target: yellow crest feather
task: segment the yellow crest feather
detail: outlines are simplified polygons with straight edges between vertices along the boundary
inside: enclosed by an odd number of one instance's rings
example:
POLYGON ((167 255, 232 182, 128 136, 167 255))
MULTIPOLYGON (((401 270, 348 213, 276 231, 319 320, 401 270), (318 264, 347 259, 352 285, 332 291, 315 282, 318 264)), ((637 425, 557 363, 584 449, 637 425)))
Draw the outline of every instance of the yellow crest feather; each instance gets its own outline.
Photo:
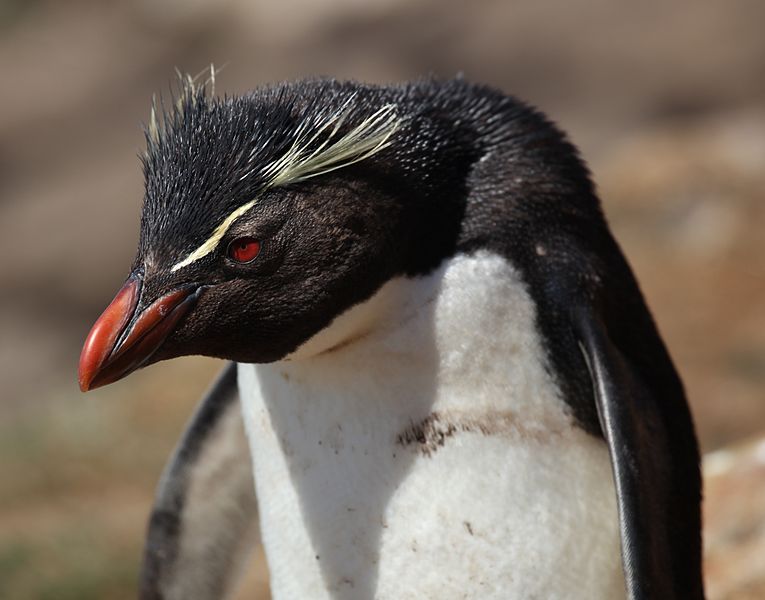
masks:
MULTIPOLYGON (((348 106, 354 99, 353 95, 346 103, 311 134, 303 127, 298 128, 294 143, 285 154, 261 170, 260 174, 265 180, 263 190, 316 177, 354 164, 370 157, 387 147, 401 123, 393 104, 385 105, 338 139, 337 134, 350 113, 348 106), (314 149, 310 151, 311 145, 328 132, 326 139, 314 149)), ((207 240, 184 259, 172 267, 171 272, 177 271, 214 251, 232 224, 256 204, 257 198, 237 208, 222 221, 207 240)), ((194 81, 189 79, 188 83, 193 92, 194 81)), ((214 84, 214 70, 210 78, 214 84)))

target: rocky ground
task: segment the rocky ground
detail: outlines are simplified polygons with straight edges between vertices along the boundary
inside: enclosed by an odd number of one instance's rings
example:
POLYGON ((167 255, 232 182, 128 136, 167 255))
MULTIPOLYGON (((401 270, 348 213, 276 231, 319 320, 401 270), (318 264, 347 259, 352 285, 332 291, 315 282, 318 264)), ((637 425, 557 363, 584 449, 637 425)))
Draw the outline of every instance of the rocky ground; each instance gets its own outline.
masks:
MULTIPOLYGON (((432 71, 445 77, 459 72, 521 95, 553 115, 581 147, 592 168, 611 223, 635 269, 687 386, 704 450, 711 453, 705 465, 706 570, 710 600, 765 599, 765 263, 765 38, 761 34, 765 5, 757 0, 645 2, 628 7, 601 0, 579 3, 487 0, 468 10, 437 0, 347 0, 322 6, 303 0, 291 5, 265 1, 55 2, 6 0, 0 6, 0 268, 0 599, 132 599, 143 526, 158 474, 195 402, 219 365, 196 357, 153 367, 123 383, 81 397, 75 386, 76 361, 86 330, 120 284, 133 256, 142 183, 135 155, 142 144, 139 123, 147 117, 150 94, 165 87, 176 67, 197 72, 210 62, 227 63, 217 87, 232 93, 268 80, 322 73, 378 81, 406 79, 432 71)), ((267 584, 261 555, 240 598, 265 597, 267 584)))

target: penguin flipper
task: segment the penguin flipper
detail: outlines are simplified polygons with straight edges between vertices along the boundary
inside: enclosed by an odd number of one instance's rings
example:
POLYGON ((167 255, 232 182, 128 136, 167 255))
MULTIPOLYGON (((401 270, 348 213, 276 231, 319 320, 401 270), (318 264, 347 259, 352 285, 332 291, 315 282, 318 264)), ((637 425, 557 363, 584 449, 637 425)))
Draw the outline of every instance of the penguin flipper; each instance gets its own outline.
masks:
POLYGON ((578 341, 589 370, 599 419, 609 451, 616 490, 625 581, 629 600, 680 599, 704 600, 700 563, 700 524, 698 516, 700 497, 698 474, 699 467, 693 452, 677 452, 679 445, 695 446, 683 436, 693 428, 691 422, 669 408, 670 404, 686 406, 681 386, 668 385, 657 393, 656 380, 646 376, 614 343, 604 322, 590 306, 574 309, 573 318, 578 341))
POLYGON ((229 363, 206 394, 192 417, 161 478, 150 518, 140 578, 140 600, 163 600, 178 599, 210 600, 226 597, 257 539, 257 508, 249 448, 243 427, 237 390, 236 363, 229 363))

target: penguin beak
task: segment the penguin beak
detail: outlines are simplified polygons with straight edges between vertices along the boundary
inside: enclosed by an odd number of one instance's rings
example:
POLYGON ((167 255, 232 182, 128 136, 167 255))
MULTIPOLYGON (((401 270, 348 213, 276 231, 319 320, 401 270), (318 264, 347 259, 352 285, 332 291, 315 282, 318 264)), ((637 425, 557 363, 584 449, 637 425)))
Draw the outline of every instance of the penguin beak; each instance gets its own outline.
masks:
POLYGON ((84 343, 79 362, 79 385, 83 392, 117 381, 143 366, 159 348, 178 323, 196 303, 202 288, 197 285, 187 285, 163 296, 141 311, 137 311, 142 283, 138 276, 132 275, 93 326, 84 343))

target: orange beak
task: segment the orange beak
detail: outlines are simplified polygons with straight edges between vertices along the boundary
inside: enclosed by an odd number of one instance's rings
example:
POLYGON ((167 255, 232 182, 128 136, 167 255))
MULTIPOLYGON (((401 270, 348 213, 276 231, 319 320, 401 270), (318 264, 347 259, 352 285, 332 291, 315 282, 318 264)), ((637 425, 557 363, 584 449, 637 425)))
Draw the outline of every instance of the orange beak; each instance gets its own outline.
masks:
POLYGON ((83 392, 117 381, 144 365, 162 344, 178 323, 195 304, 201 289, 198 285, 181 288, 161 297, 139 314, 135 314, 140 294, 140 280, 132 275, 95 323, 87 337, 82 350, 79 363, 79 385, 83 392))

